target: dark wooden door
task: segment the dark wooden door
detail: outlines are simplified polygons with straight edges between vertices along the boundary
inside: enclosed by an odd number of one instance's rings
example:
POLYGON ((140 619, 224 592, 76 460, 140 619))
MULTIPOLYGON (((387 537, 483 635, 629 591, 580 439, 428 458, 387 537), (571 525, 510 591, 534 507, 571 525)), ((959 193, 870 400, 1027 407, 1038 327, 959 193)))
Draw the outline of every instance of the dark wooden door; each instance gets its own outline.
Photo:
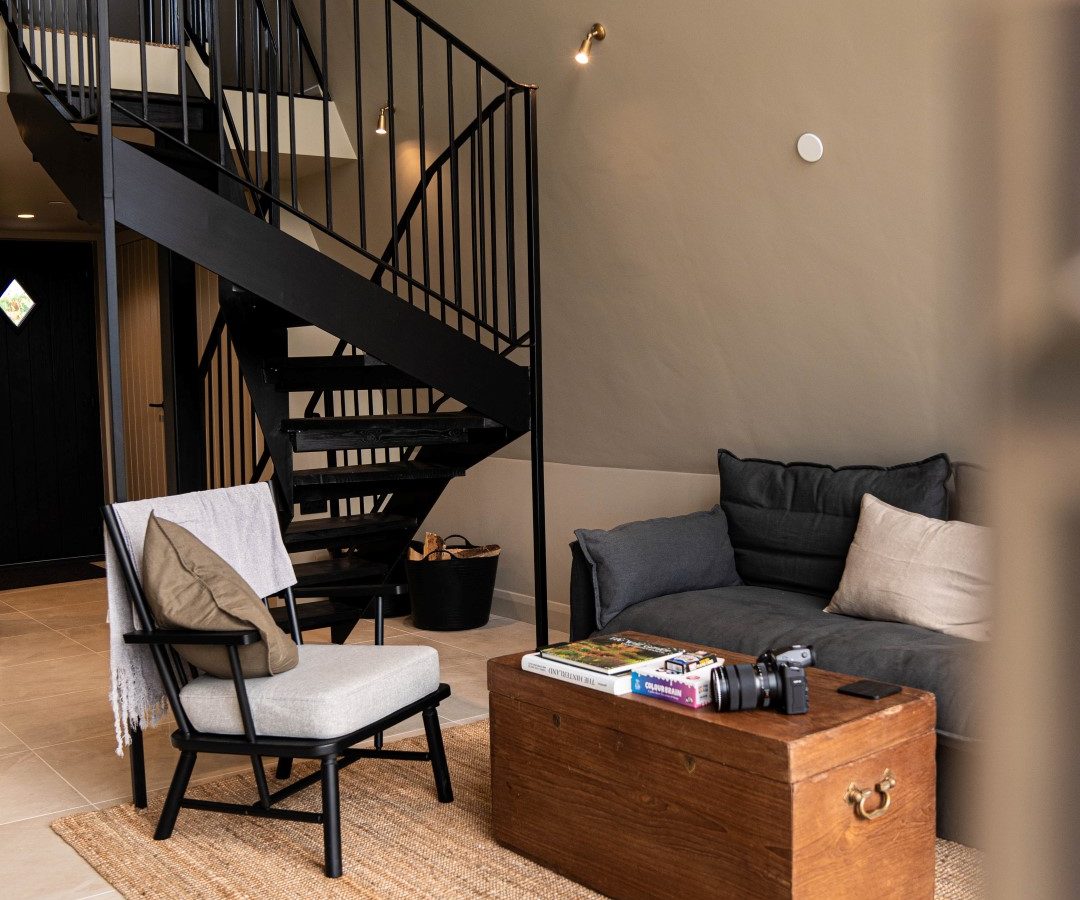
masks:
POLYGON ((16 278, 36 305, 18 328, 0 310, 0 565, 101 554, 103 546, 99 508, 103 501, 102 440, 99 409, 93 244, 81 242, 24 241, 0 240, 0 294, 16 278))

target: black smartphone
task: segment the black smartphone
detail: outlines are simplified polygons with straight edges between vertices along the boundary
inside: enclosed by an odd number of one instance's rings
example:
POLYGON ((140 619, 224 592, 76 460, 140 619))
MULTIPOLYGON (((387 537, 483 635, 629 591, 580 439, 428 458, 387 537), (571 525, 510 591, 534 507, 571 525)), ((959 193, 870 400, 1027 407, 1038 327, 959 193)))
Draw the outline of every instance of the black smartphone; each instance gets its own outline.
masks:
POLYGON ((879 700, 897 693, 901 690, 901 686, 869 680, 861 680, 838 688, 838 693, 874 700, 879 700))

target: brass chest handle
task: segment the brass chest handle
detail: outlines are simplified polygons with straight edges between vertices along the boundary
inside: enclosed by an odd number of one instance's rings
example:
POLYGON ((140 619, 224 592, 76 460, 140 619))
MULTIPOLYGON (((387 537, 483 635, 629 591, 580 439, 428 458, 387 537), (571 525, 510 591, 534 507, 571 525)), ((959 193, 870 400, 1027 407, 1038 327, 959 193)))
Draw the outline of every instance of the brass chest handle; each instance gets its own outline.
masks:
POLYGON ((853 804, 857 815, 862 819, 871 820, 882 817, 890 809, 892 797, 890 793, 896 786, 897 782, 892 772, 887 769, 884 774, 882 780, 877 783, 874 788, 861 789, 854 782, 849 786, 846 796, 847 802, 853 804), (875 792, 881 795, 881 801, 878 807, 872 810, 867 809, 867 803, 875 792))

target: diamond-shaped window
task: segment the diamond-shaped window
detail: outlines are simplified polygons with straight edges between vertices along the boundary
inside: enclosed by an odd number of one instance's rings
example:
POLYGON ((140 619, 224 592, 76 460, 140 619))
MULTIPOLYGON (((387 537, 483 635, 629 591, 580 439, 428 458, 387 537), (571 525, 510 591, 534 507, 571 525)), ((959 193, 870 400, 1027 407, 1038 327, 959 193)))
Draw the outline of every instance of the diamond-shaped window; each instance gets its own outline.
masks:
POLYGON ((18 281, 13 279, 8 285, 0 296, 0 309, 17 328, 23 323, 36 304, 18 281))

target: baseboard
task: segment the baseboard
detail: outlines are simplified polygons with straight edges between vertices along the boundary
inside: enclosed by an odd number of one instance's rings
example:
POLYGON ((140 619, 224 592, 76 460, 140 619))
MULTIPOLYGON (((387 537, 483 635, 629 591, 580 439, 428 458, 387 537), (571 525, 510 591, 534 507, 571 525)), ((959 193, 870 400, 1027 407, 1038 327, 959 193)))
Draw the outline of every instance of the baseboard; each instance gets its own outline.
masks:
MULTIPOLYGON (((534 611, 535 605, 533 596, 496 588, 493 598, 492 609, 493 614, 525 622, 531 623, 535 621, 534 611)), ((548 606, 549 626, 551 630, 569 633, 570 611, 568 604, 549 601, 548 606)))

